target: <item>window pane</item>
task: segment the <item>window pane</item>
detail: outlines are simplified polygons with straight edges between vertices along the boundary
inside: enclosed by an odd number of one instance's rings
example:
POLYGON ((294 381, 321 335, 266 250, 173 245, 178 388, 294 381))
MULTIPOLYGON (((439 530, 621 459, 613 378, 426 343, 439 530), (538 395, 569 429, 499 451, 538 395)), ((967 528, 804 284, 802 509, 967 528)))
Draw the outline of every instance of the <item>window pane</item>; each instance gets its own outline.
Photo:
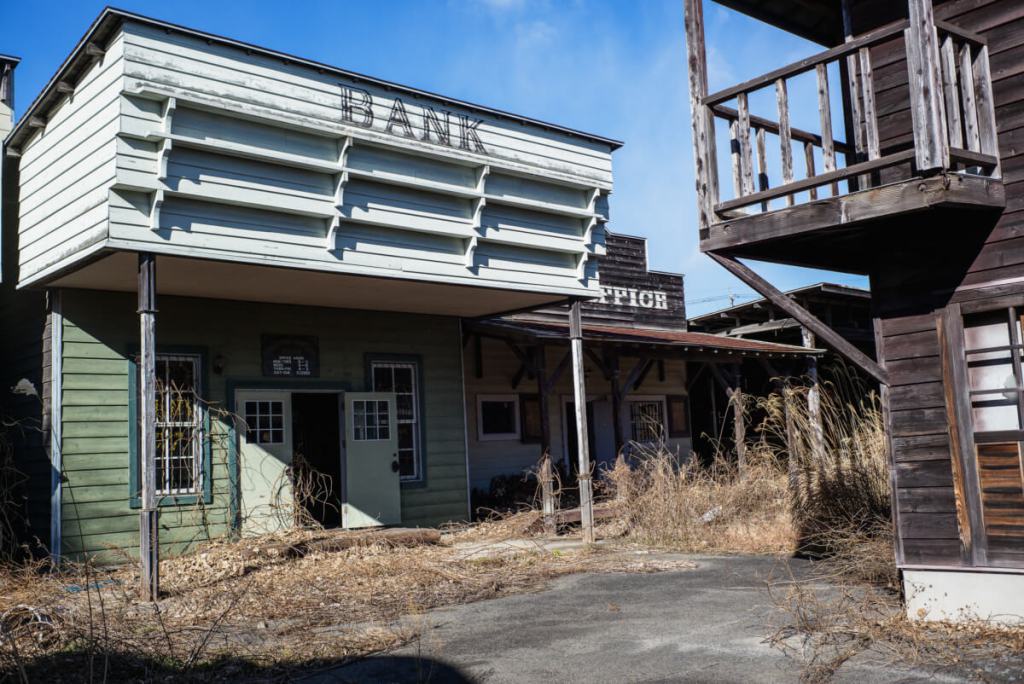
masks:
POLYGON ((401 477, 412 477, 416 476, 415 468, 414 451, 411 449, 400 449, 398 453, 400 467, 399 472, 401 477))
POLYGON ((394 368, 394 391, 409 393, 413 392, 413 369, 408 366, 394 368))
POLYGON ((481 419, 481 430, 483 434, 509 434, 516 433, 515 416, 515 402, 511 400, 483 400, 480 407, 481 419))
POLYGON ((396 398, 397 420, 412 420, 414 417, 414 413, 413 404, 414 400, 412 394, 398 394, 396 398))
POLYGON ((397 425, 398 433, 398 448, 401 450, 409 450, 410 452, 414 449, 415 443, 415 432, 413 424, 409 423, 401 423, 397 425))
POLYGON ((393 391, 392 369, 386 366, 375 366, 373 369, 373 391, 382 392, 388 392, 393 391))

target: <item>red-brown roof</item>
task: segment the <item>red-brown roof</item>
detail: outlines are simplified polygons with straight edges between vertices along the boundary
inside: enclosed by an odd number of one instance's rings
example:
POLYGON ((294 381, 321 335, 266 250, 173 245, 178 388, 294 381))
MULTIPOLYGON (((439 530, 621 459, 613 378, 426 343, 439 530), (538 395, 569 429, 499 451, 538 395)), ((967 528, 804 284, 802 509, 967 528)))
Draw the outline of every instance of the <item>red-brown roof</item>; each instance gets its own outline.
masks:
MULTIPOLYGON (((788 356, 799 355, 822 355, 824 350, 713 334, 678 330, 669 330, 583 324, 583 338, 598 341, 680 348, 695 351, 722 351, 739 354, 788 356)), ((485 321, 474 325, 496 333, 504 332, 542 338, 553 338, 566 339, 568 335, 568 325, 551 322, 485 321)))

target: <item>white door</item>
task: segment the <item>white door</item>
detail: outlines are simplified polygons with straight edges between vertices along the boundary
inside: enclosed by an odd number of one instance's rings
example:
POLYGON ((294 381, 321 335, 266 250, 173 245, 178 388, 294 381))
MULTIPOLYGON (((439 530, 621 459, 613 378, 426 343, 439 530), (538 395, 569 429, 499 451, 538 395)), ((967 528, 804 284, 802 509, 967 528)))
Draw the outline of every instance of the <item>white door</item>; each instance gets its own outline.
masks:
POLYGON ((346 392, 345 397, 345 498, 343 504, 343 527, 352 528, 397 524, 401 521, 401 509, 397 430, 395 422, 395 393, 358 393, 346 392))
POLYGON ((262 534, 290 528, 294 520, 294 506, 290 476, 288 469, 292 461, 291 397, 288 391, 256 390, 239 390, 236 394, 236 409, 246 424, 239 432, 240 480, 242 533, 249 535, 262 534))

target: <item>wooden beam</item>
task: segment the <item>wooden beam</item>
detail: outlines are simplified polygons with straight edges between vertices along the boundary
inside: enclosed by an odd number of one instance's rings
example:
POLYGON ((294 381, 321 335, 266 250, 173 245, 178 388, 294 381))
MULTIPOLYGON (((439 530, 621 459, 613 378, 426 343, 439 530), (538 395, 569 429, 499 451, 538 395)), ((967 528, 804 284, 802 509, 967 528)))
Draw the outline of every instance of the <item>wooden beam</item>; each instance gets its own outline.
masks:
POLYGON ((571 360, 571 349, 564 354, 559 362, 549 376, 546 383, 548 392, 552 392, 555 386, 560 379, 566 369, 569 365, 571 360))
POLYGON ((702 99, 705 104, 714 105, 733 99, 740 93, 748 93, 772 85, 779 77, 792 78, 815 68, 820 64, 826 64, 855 53, 862 47, 868 47, 885 42, 903 31, 907 26, 907 20, 899 20, 849 40, 843 44, 756 77, 747 81, 713 93, 702 99))
POLYGON ((714 115, 702 102, 708 91, 708 85, 703 12, 703 0, 684 0, 684 24, 686 40, 691 118, 699 227, 706 227, 713 219, 713 211, 719 197, 714 115))
MULTIPOLYGON (((583 347, 581 313, 581 302, 577 299, 572 302, 569 312, 570 326, 569 333, 573 367, 573 382, 578 454, 578 475, 582 533, 584 544, 592 544, 594 540, 593 495, 589 451, 586 404, 587 400, 583 359, 583 347)), ((688 0, 688 2, 699 2, 699 0, 688 0)))
POLYGON ((754 193, 735 199, 722 202, 715 206, 716 214, 722 214, 763 201, 769 201, 785 195, 793 194, 832 183, 904 163, 911 160, 916 156, 914 150, 905 150, 882 157, 862 162, 828 173, 823 173, 812 178, 807 178, 781 185, 763 192, 754 193))
POLYGON ((964 560, 975 566, 987 566, 987 539, 984 526, 980 480, 977 466, 976 451, 971 424, 971 408, 963 339, 962 314, 959 304, 953 303, 944 308, 937 317, 937 325, 947 419, 949 432, 954 494, 960 538, 964 560))
POLYGON ((139 437, 141 488, 141 509, 139 514, 140 534, 140 594, 143 601, 156 601, 159 596, 159 515, 156 493, 156 340, 155 336, 156 312, 156 256, 150 253, 140 253, 138 259, 138 311, 140 327, 139 398, 139 437))
POLYGON ((624 445, 624 438, 622 432, 621 408, 624 393, 620 381, 620 359, 617 353, 612 349, 605 349, 605 362, 609 372, 609 381, 611 393, 611 403, 613 430, 613 442, 616 455, 618 455, 624 445))
POLYGON ((784 311, 822 339, 830 346, 882 384, 888 384, 887 374, 876 362, 847 341, 812 314, 765 280, 736 258, 708 252, 709 256, 754 290, 758 292, 773 304, 784 311))
MULTIPOLYGON (((793 140, 810 143, 821 148, 824 143, 822 136, 797 127, 791 127, 791 136, 793 140)), ((778 123, 770 119, 750 113, 750 121, 752 128, 761 129, 768 133, 779 134, 780 130, 778 123)), ((734 108, 719 104, 711 108, 715 116, 734 122, 738 119, 738 111, 734 108)), ((843 140, 832 140, 833 149, 844 152, 853 150, 843 140)))

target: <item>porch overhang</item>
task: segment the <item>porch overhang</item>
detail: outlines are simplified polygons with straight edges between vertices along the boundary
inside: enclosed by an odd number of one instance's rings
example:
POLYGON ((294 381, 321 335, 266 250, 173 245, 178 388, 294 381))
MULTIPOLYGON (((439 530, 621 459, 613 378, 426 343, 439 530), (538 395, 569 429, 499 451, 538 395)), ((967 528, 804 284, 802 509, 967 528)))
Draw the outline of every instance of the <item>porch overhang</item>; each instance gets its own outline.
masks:
MULTIPOLYGON (((413 278, 389 278, 369 276, 165 255, 157 255, 158 295, 230 300, 466 317, 486 316, 558 303, 587 292, 574 293, 454 284, 413 278)), ((138 274, 137 253, 128 251, 100 251, 85 262, 57 274, 36 286, 136 292, 138 274)))

